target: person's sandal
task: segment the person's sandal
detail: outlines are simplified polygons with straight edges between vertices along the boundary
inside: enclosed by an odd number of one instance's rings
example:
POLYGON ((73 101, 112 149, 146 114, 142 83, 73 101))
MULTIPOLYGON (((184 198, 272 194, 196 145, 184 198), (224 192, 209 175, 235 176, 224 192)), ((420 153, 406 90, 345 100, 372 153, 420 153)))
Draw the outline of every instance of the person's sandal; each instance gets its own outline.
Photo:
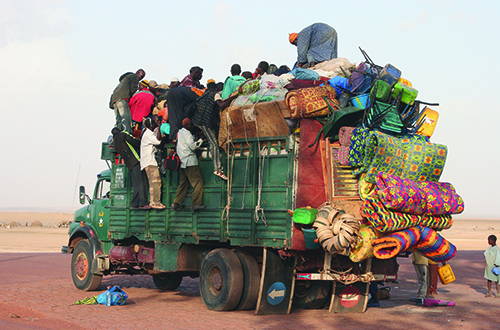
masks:
POLYGON ((184 206, 178 203, 175 202, 171 205, 170 209, 173 211, 178 210, 183 208, 184 206))
POLYGON ((220 177, 222 179, 227 181, 228 179, 229 178, 222 173, 223 172, 214 171, 214 173, 215 175, 220 177))

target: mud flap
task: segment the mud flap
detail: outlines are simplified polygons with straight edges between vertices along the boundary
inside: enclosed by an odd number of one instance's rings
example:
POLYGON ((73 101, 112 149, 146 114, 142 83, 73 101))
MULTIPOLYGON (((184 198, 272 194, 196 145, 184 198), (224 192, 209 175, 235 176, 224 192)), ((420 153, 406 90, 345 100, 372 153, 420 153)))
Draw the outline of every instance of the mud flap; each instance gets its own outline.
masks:
POLYGON ((333 283, 333 292, 329 312, 332 313, 360 313, 366 311, 368 301, 369 283, 357 282, 349 285, 345 285, 339 282, 335 281, 333 283))
POLYGON ((280 315, 289 314, 292 306, 293 289, 295 280, 294 275, 294 269, 295 257, 290 257, 282 259, 277 250, 264 248, 263 259, 263 264, 260 288, 255 315, 280 315))

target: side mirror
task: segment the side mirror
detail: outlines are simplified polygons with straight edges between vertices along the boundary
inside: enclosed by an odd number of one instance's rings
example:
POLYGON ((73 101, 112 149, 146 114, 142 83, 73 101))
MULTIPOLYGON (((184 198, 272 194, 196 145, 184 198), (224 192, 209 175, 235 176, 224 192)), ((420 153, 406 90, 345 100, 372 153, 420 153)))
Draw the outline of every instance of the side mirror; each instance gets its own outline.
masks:
POLYGON ((84 186, 80 186, 79 189, 79 198, 80 204, 85 204, 85 196, 86 196, 85 192, 85 188, 84 186))

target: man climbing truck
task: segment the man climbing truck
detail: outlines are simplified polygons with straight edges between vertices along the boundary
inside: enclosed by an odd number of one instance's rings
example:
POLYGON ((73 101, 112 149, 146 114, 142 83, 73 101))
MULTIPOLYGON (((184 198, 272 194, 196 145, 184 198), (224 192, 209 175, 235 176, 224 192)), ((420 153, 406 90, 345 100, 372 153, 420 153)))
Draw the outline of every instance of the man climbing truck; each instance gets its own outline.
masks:
MULTIPOLYGON (((202 150, 199 165, 205 181, 203 203, 207 208, 195 212, 187 208, 175 210, 139 210, 130 208, 132 189, 129 171, 113 148, 103 142, 101 159, 107 162, 109 169, 99 173, 92 197, 86 195, 84 187, 80 187, 80 202, 89 204, 75 212, 75 220, 70 229, 69 245, 62 250, 72 254, 71 267, 73 282, 81 290, 98 290, 103 276, 118 274, 151 274, 158 289, 173 290, 179 286, 184 276, 199 277, 200 292, 207 309, 219 311, 255 309, 257 315, 290 313, 292 305, 301 308, 321 308, 329 303, 331 312, 361 312, 366 309, 369 281, 395 280, 397 269, 396 259, 380 260, 370 258, 361 262, 352 262, 345 250, 335 253, 326 252, 317 242, 313 228, 295 221, 291 215, 295 209, 311 207, 317 208, 328 218, 343 214, 333 210, 343 207, 347 215, 352 210, 359 210, 360 201, 356 187, 349 191, 344 188, 356 185, 356 180, 350 175, 325 176, 322 163, 324 142, 308 148, 314 140, 321 125, 313 119, 301 119, 301 130, 290 134, 279 102, 266 102, 251 109, 254 113, 253 121, 243 107, 229 107, 232 129, 232 137, 223 156, 224 173, 228 173, 229 180, 225 181, 212 174, 213 168, 207 149, 202 150), (237 134, 238 124, 247 120, 245 133, 237 134), (327 196, 327 186, 338 195, 327 196), (340 188, 332 190, 327 180, 340 188)), ((181 173, 169 170, 162 180, 162 204, 172 205, 181 173)), ((352 218, 360 218, 359 214, 352 214, 352 218)), ((188 191, 187 206, 191 197, 188 191)))

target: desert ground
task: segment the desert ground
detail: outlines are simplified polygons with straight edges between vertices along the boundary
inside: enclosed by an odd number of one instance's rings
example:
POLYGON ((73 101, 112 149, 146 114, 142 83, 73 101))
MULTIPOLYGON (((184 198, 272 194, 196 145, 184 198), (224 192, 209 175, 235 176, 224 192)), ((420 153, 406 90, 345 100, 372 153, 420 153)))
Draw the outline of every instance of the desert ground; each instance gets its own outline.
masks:
POLYGON ((500 238, 500 220, 470 219, 456 218, 451 229, 441 233, 458 248, 457 256, 450 261, 458 280, 448 285, 438 284, 438 299, 455 301, 456 307, 438 307, 428 308, 417 306, 408 301, 416 291, 416 276, 410 259, 398 258, 400 265, 398 283, 390 283, 392 298, 382 301, 379 308, 369 308, 364 314, 329 314, 327 310, 303 310, 293 308, 291 315, 273 316, 255 316, 252 311, 213 312, 206 309, 198 292, 198 279, 185 278, 178 290, 162 292, 156 289, 150 276, 106 276, 97 292, 81 292, 73 286, 69 267, 71 256, 60 254, 61 246, 68 243, 68 228, 58 226, 61 222, 71 220, 71 213, 32 213, 10 212, 0 214, 0 329, 138 329, 215 329, 302 329, 400 329, 404 327, 435 329, 489 329, 498 328, 500 317, 497 312, 500 307, 500 299, 485 297, 484 263, 483 252, 488 247, 486 238, 493 233, 500 238), (104 292, 107 285, 119 285, 128 293, 129 299, 125 306, 106 307, 102 305, 71 305, 77 300, 104 292), (42 227, 29 227, 35 221, 41 221, 42 227), (20 227, 9 226, 13 222, 21 223, 20 227))

